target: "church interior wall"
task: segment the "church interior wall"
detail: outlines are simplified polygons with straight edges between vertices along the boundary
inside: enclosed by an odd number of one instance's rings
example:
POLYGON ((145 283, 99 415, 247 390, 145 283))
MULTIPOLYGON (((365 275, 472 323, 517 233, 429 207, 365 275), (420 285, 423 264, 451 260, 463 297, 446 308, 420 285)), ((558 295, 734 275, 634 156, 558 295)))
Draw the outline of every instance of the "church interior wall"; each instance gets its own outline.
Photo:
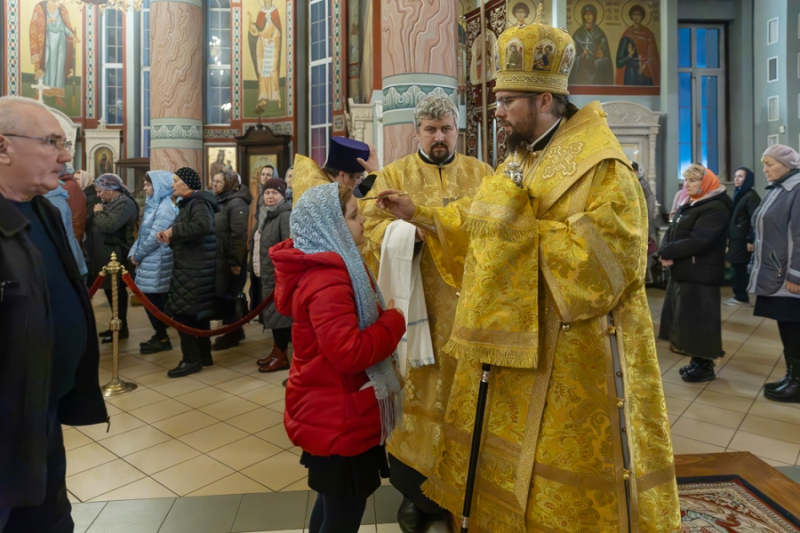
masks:
MULTIPOLYGON (((758 160, 770 141, 797 147, 797 139, 790 139, 788 132, 788 101, 790 96, 787 92, 787 41, 797 37, 787 34, 787 0, 755 0, 753 14, 754 36, 753 41, 754 67, 753 71, 754 85, 753 97, 754 107, 754 149, 757 157, 754 162, 759 166, 758 160), (768 60, 774 57, 778 57, 778 81, 768 82, 768 60), (768 28, 770 21, 778 18, 778 29, 777 42, 768 45, 768 28), (777 113, 770 117, 769 108, 769 98, 778 97, 777 113)), ((758 181, 762 191, 764 186, 763 179, 758 181)))

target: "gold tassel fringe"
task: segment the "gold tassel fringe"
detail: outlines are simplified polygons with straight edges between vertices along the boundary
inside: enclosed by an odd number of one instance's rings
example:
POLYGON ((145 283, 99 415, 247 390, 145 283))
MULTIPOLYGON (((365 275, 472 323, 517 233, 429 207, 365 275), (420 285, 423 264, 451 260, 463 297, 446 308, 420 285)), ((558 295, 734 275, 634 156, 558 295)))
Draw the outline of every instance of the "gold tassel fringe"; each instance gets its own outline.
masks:
POLYGON ((538 352, 537 348, 525 349, 469 345, 451 337, 443 348, 444 352, 461 361, 515 368, 534 369, 538 367, 538 352))

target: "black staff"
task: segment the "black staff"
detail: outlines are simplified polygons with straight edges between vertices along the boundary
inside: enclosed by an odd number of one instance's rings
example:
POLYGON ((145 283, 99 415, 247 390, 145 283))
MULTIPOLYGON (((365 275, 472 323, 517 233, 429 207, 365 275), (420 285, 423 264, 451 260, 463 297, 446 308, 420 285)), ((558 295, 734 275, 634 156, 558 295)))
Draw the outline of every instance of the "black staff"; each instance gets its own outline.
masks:
POLYGON ((472 499, 477 471, 484 415, 485 415, 489 376, 491 371, 491 365, 484 363, 482 366, 481 380, 479 386, 478 396, 471 448, 462 518, 461 533, 467 533, 469 526, 469 519, 472 499))

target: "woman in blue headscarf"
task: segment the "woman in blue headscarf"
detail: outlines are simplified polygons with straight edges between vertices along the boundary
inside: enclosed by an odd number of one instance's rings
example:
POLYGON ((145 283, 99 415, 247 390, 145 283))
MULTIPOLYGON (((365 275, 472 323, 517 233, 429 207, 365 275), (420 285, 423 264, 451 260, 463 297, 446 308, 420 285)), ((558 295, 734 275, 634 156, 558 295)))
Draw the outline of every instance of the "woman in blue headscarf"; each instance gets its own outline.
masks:
MULTIPOLYGON (((137 267, 135 280, 136 284, 148 298, 159 310, 163 311, 166 303, 173 271, 173 253, 168 244, 158 242, 157 234, 170 228, 175 220, 176 214, 171 197, 173 193, 172 186, 172 173, 167 171, 149 171, 144 178, 144 190, 147 196, 145 203, 144 212, 137 239, 132 246, 129 257, 130 261, 137 267)), ((147 310, 147 315, 156 333, 151 339, 140 344, 140 353, 149 354, 171 350, 172 346, 167 331, 167 326, 147 310)))
POLYGON ((760 197, 753 188, 755 183, 754 174, 749 168, 741 167, 735 172, 734 179, 736 187, 733 198, 733 204, 729 229, 729 244, 726 259, 731 265, 731 285, 734 293, 733 297, 723 303, 728 306, 750 306, 747 288, 749 280, 748 269, 752 254, 753 241, 754 237, 751 224, 752 218, 761 201, 760 197))
POLYGON ((395 367, 393 354, 406 329, 402 312, 387 307, 356 246, 364 242, 363 221, 351 188, 331 183, 308 189, 294 206, 290 222, 291 238, 272 247, 269 251, 275 270, 275 303, 280 313, 293 319, 292 338, 294 349, 285 401, 285 427, 292 442, 304 450, 300 461, 309 470, 308 485, 319 494, 310 519, 311 533, 354 533, 358 531, 368 498, 380 485, 380 476, 388 477, 388 464, 383 444, 400 417, 402 387, 395 367))

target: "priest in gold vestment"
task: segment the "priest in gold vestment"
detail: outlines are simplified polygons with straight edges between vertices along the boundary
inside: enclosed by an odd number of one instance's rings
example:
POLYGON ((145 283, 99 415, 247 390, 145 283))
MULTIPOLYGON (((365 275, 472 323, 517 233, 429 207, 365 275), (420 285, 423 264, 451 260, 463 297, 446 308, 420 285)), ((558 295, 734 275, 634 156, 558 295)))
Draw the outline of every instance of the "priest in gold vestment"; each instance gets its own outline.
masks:
MULTIPOLYGON (((432 470, 442 434, 442 422, 455 370, 455 359, 440 353, 450 336, 455 312, 456 290, 448 270, 440 271, 429 247, 421 246, 420 268, 435 359, 435 364, 407 368, 402 427, 395 430, 387 443, 390 460, 392 482, 405 496, 398 518, 404 531, 424 531, 426 523, 436 518, 441 509, 422 495, 420 489, 424 474, 432 470)), ((417 152, 396 161, 382 169, 373 186, 373 191, 388 189, 402 190, 418 205, 438 207, 476 193, 482 179, 493 174, 492 167, 476 159, 455 152, 458 133, 458 107, 446 96, 431 95, 416 105, 414 116, 419 148, 417 152)), ((364 256, 374 274, 378 275, 381 249, 387 228, 393 219, 390 214, 378 208, 375 202, 367 202, 364 208, 366 245, 364 256)))
POLYGON ((669 426, 644 283, 647 240, 647 213, 643 193, 597 101, 579 110, 568 101, 567 81, 574 56, 572 39, 565 31, 536 23, 506 30, 498 40, 497 118, 508 134, 509 157, 493 176, 484 179, 477 194, 442 207, 431 207, 382 190, 379 206, 424 230, 438 269, 449 271, 459 295, 452 334, 444 350, 458 361, 443 421, 442 436, 423 491, 457 516, 461 515, 482 364, 492 364, 469 531, 505 532, 648 532, 671 533, 680 531, 680 514, 669 426), (544 70, 533 70, 534 50, 542 42, 555 44, 554 61, 544 70), (507 64, 508 48, 515 43, 524 49, 523 65, 507 64))

